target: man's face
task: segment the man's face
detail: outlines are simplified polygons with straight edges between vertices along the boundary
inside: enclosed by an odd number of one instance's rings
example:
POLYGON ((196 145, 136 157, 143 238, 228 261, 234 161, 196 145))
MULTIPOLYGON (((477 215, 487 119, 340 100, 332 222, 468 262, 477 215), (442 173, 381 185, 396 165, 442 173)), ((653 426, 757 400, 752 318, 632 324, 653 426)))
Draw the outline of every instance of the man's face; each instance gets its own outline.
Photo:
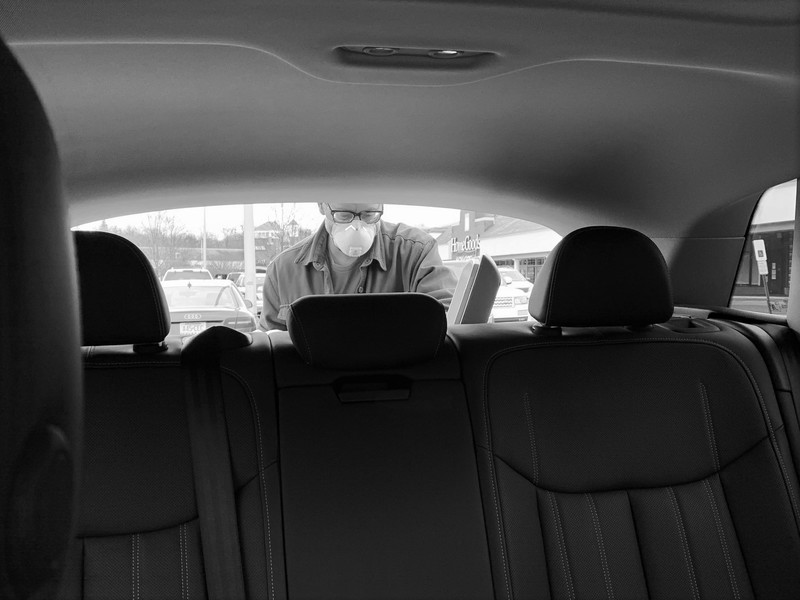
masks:
MULTIPOLYGON (((383 211, 383 204, 377 203, 318 203, 318 207, 321 214, 325 215, 325 224, 326 230, 330 233, 334 223, 332 211, 349 211, 355 213, 359 213, 373 211, 383 211)), ((359 228, 363 224, 358 217, 353 220, 354 225, 359 228)))

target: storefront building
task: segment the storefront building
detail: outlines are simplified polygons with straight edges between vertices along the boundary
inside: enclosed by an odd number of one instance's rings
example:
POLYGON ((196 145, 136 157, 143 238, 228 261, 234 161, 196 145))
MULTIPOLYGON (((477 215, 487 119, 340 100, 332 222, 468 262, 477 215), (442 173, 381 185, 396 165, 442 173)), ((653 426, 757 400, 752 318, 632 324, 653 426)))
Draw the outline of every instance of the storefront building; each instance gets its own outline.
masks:
POLYGON ((459 224, 443 228, 434 228, 427 231, 437 239, 440 256, 445 260, 456 260, 485 255, 492 257, 498 266, 513 267, 532 283, 541 269, 548 254, 562 237, 547 227, 519 219, 463 210, 461 210, 459 224))

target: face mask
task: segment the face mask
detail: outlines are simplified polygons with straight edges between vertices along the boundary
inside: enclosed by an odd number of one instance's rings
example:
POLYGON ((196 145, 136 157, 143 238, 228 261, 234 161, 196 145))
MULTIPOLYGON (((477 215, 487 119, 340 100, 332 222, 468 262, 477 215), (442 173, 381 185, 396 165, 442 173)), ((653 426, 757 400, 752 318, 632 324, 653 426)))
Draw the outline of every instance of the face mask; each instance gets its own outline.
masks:
POLYGON ((345 224, 333 223, 331 230, 331 234, 334 244, 346 255, 350 257, 358 257, 363 255, 370 249, 376 234, 376 224, 364 224, 359 220, 354 220, 353 222, 345 224))

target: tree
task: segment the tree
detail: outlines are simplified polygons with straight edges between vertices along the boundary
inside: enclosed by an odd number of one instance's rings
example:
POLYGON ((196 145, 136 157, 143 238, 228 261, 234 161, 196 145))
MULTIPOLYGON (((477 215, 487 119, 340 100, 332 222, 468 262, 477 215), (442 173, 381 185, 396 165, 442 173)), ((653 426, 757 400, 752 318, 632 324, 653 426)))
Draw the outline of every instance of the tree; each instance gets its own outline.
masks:
POLYGON ((177 223, 175 217, 162 211, 146 215, 140 228, 145 244, 139 244, 152 263, 159 277, 168 269, 180 265, 186 262, 179 252, 181 237, 184 233, 184 227, 177 223))

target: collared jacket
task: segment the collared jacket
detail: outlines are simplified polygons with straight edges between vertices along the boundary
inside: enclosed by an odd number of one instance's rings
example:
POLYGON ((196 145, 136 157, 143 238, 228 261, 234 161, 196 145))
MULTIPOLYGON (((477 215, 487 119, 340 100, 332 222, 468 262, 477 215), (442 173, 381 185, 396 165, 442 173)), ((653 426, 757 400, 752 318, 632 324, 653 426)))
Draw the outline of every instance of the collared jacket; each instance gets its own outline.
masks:
MULTIPOLYGON (((456 284, 456 279, 452 271, 443 265, 434 238, 419 229, 402 224, 394 224, 381 221, 375 240, 360 266, 358 293, 411 292, 428 293, 448 307, 456 284)), ((263 329, 286 329, 286 312, 293 301, 303 296, 333 293, 328 256, 328 234, 323 223, 316 233, 278 255, 268 267, 263 290, 263 306, 259 327, 263 329)))

